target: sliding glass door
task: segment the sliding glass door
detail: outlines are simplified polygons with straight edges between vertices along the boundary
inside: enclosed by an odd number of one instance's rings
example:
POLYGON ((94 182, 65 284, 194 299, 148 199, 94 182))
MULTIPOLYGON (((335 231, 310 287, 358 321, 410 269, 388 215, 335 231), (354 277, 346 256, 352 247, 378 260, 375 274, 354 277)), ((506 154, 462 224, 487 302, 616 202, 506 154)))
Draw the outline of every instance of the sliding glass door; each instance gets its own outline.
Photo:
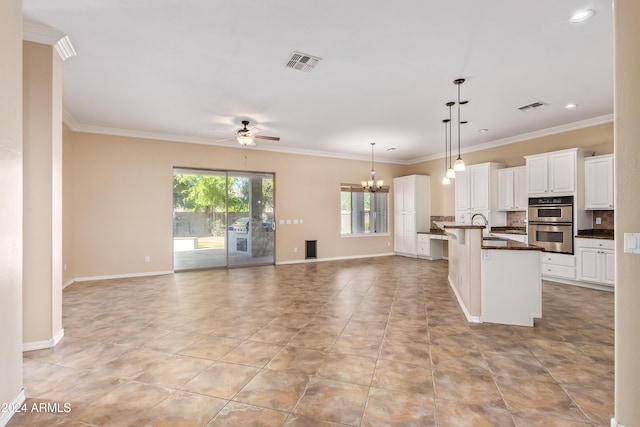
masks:
POLYGON ((174 202, 173 215, 173 229, 174 271, 246 265, 269 264, 274 263, 274 174, 233 172, 178 168, 174 168, 173 195, 174 202))
POLYGON ((230 266, 264 264, 274 263, 274 230, 275 226, 274 207, 274 181, 273 174, 229 172, 229 216, 232 226, 229 230, 229 256, 228 261, 230 266))

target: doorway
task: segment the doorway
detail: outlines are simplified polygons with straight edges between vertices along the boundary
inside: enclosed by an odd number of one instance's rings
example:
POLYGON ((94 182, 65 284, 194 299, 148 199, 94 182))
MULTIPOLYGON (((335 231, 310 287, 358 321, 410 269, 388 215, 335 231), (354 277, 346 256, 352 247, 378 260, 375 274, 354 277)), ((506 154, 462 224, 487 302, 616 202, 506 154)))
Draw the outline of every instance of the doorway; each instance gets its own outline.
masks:
POLYGON ((184 168, 174 168, 173 183, 173 237, 174 271, 270 264, 274 264, 275 230, 275 201, 274 174, 266 173, 219 171, 184 168))

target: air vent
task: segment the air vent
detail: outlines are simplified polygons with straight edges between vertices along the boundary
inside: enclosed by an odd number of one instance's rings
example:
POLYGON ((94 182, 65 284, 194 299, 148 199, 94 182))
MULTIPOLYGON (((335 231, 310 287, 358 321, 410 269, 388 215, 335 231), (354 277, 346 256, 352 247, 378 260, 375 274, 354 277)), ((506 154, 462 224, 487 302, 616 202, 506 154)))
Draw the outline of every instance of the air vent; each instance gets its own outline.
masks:
POLYGON ((549 104, 542 102, 535 102, 521 107, 519 107, 519 110, 526 112, 537 110, 539 110, 543 108, 548 106, 549 104))
POLYGON ((299 52, 294 51, 291 57, 286 65, 287 67, 305 72, 309 72, 314 69, 317 64, 323 59, 321 58, 299 52))

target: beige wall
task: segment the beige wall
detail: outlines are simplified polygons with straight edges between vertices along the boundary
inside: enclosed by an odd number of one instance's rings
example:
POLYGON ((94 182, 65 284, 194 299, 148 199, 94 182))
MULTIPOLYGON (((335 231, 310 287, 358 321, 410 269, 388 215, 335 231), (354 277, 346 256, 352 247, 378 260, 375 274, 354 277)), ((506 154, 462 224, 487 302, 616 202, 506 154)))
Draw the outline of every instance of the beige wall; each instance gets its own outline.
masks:
MULTIPOLYGON (((318 258, 362 256, 393 252, 392 235, 340 238, 340 182, 357 183, 367 177, 370 167, 369 162, 287 154, 247 149, 222 147, 71 132, 65 131, 64 135, 65 165, 64 194, 71 197, 65 201, 65 226, 64 263, 68 265, 65 279, 165 271, 172 271, 172 179, 174 166, 242 171, 273 172, 276 177, 276 223, 281 219, 303 219, 303 225, 277 225, 276 244, 276 262, 304 260, 304 240, 318 240, 318 258), (151 256, 151 263, 143 261, 146 255, 151 256)), ((402 175, 406 169, 404 165, 376 164, 377 176, 389 182, 393 177, 402 175)))
MULTIPOLYGON (((67 129, 64 133, 65 208, 64 245, 65 282, 78 278, 172 271, 172 170, 174 166, 212 169, 272 172, 276 174, 276 219, 304 219, 304 225, 277 225, 276 246, 276 263, 304 260, 304 240, 318 240, 318 258, 333 258, 363 256, 388 253, 393 251, 393 236, 341 238, 339 232, 339 183, 344 182, 360 182, 369 170, 369 162, 322 157, 287 154, 241 148, 212 146, 73 132, 67 129), (151 257, 151 263, 143 262, 146 255, 151 257)), ((613 124, 604 124, 485 150, 464 154, 465 161, 469 164, 500 160, 510 167, 524 164, 524 155, 581 146, 600 154, 613 153, 613 124)), ((416 173, 432 175, 431 194, 431 215, 454 215, 453 186, 440 185, 443 159, 407 166, 376 162, 377 175, 390 183, 393 177, 416 173)))
POLYGON ((640 406, 637 401, 640 394, 640 338, 639 334, 640 316, 640 287, 638 282, 640 275, 640 255, 623 253, 623 233, 640 232, 640 80, 640 50, 638 44, 640 40, 640 3, 636 0, 614 0, 615 40, 615 120, 616 208, 615 224, 616 236, 616 289, 615 304, 616 308, 615 353, 615 419, 625 427, 637 426, 640 422, 640 406))
MULTIPOLYGON (((22 8, 20 0, 2 0, 0 5, 0 62, 0 181, 4 184, 0 195, 0 395, 0 404, 13 402, 20 395, 22 388, 22 247, 22 8)), ((0 412, 0 426, 5 423, 10 414, 5 412, 0 412)))
POLYGON ((23 52, 23 140, 24 167, 23 294, 23 341, 28 349, 44 348, 53 345, 54 338, 61 339, 62 327, 62 125, 62 61, 52 46, 24 41, 23 52))
MULTIPOLYGON (((466 164, 470 165, 487 162, 495 162, 502 163, 509 167, 525 165, 525 160, 523 156, 577 147, 585 148, 597 155, 613 153, 613 123, 604 124, 537 138, 484 150, 465 153, 462 156, 466 164)), ((432 176, 431 195, 431 215, 454 215, 454 185, 441 185, 441 179, 444 174, 444 158, 410 165, 406 172, 410 174, 426 174, 432 176)))

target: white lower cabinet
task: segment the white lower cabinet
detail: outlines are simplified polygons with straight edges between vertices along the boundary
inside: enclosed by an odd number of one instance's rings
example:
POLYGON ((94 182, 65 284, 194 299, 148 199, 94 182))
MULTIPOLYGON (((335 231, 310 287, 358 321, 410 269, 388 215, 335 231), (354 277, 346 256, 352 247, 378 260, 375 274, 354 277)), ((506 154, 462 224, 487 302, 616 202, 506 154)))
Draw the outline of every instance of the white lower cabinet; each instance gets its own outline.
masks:
POLYGON ((582 281, 600 284, 610 285, 614 285, 615 277, 615 244, 613 240, 593 239, 586 239, 576 238, 576 249, 578 264, 578 279, 582 281))
POLYGON ((541 259, 541 272, 544 277, 555 277, 565 279, 576 279, 576 258, 574 255, 553 253, 547 252, 542 252, 541 259))
POLYGON ((428 234, 424 233, 418 233, 417 238, 417 255, 418 257, 432 260, 441 259, 443 258, 443 240, 447 240, 445 236, 428 234))

